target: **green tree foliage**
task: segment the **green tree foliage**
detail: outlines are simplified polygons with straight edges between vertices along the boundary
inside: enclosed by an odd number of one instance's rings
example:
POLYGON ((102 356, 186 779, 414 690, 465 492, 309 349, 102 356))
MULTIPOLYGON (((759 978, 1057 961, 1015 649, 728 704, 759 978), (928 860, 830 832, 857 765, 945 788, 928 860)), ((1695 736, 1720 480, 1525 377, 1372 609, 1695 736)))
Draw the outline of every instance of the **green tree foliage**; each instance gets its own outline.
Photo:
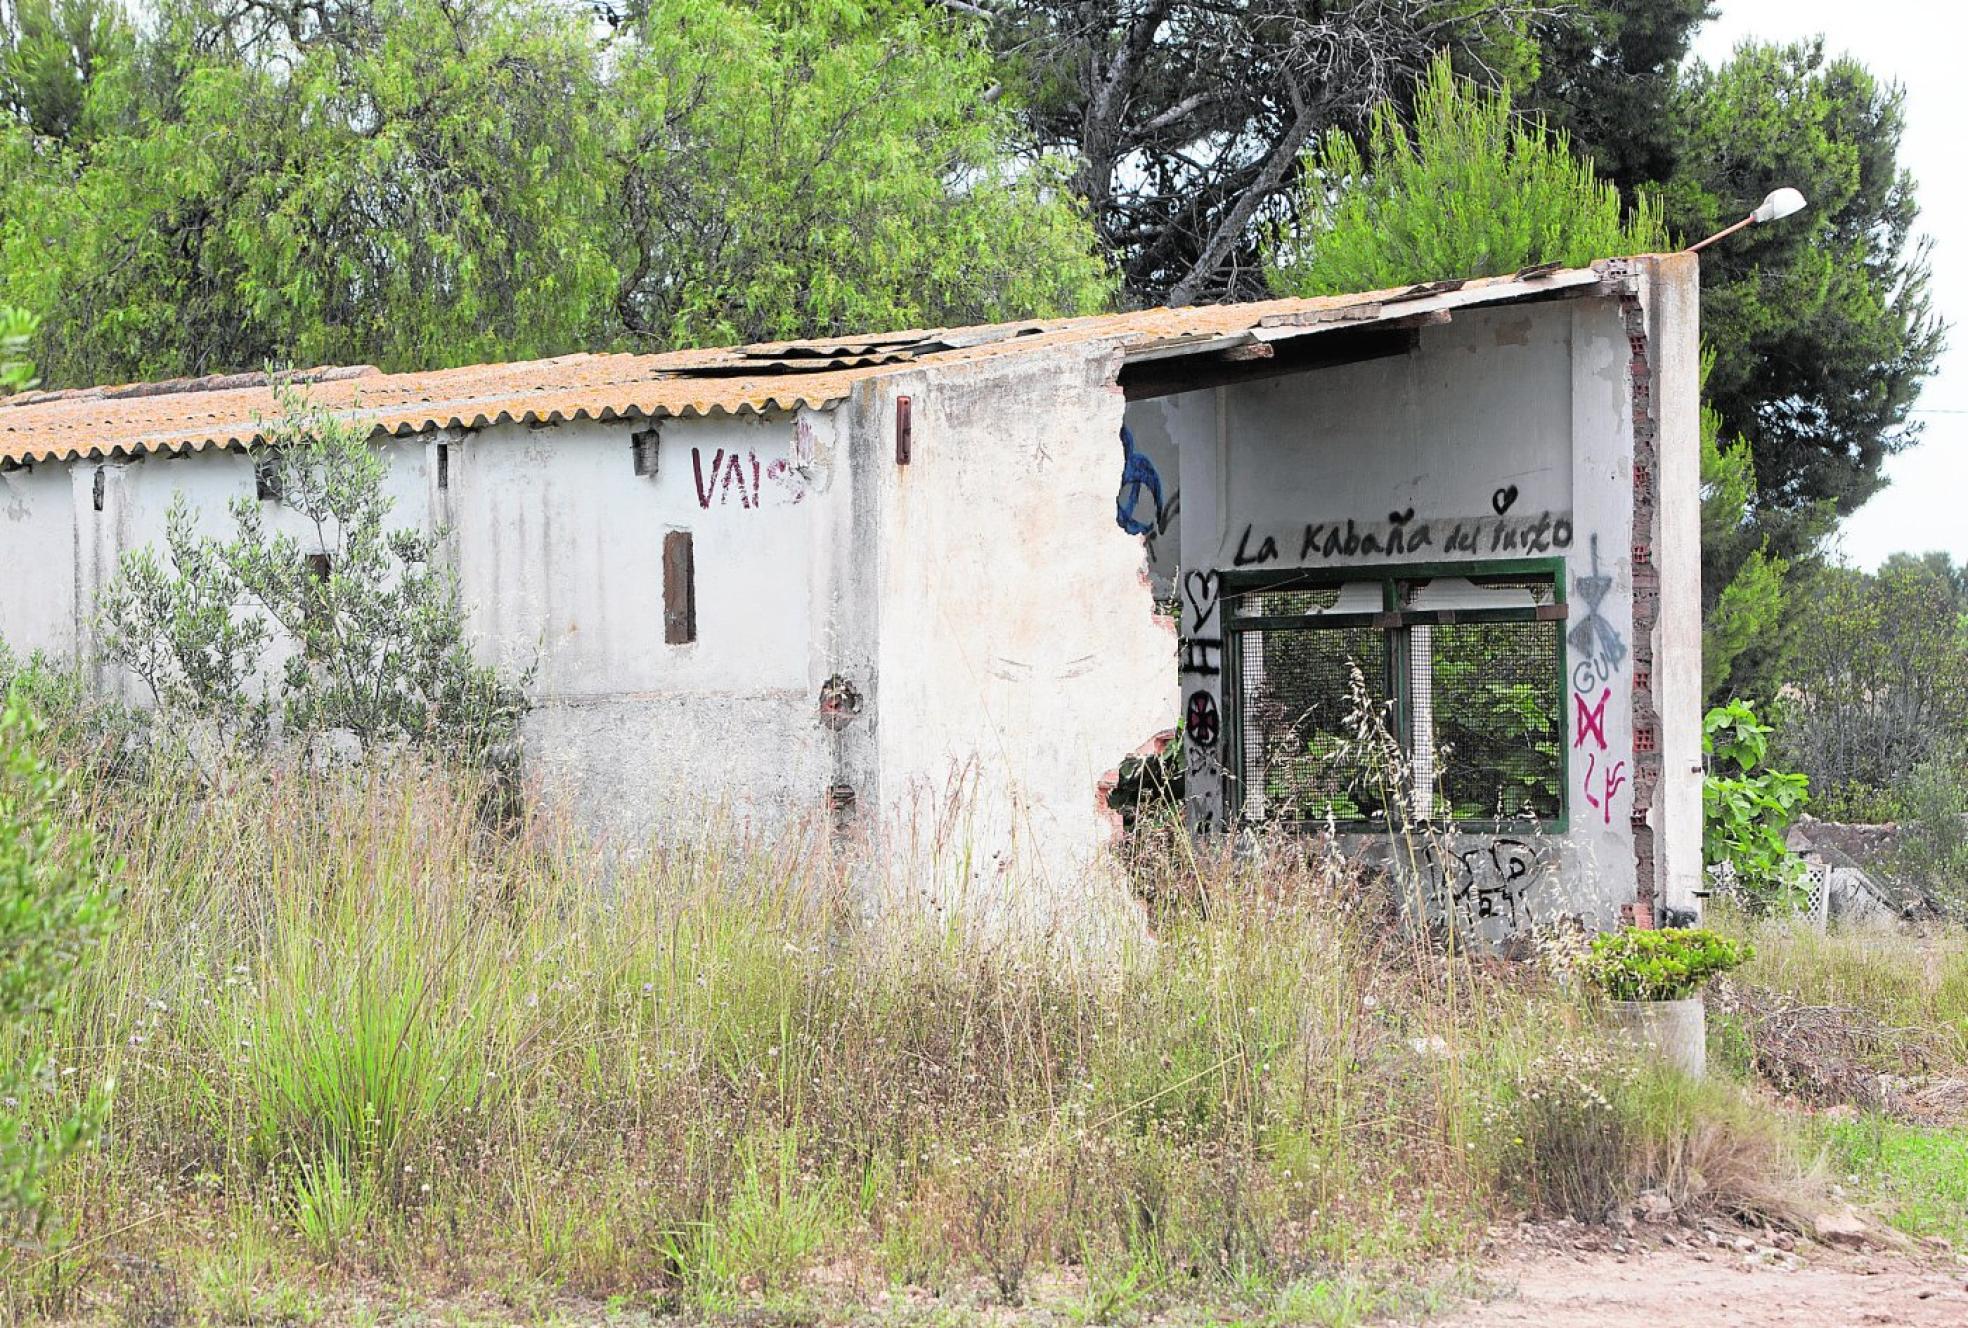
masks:
MULTIPOLYGON (((1009 111, 989 97, 990 59, 970 20, 902 0, 814 5, 716 0, 659 0, 609 35, 587 16, 535 0, 357 0, 317 8, 172 0, 139 37, 68 49, 72 79, 14 80, 12 122, 0 135, 0 296, 41 314, 43 371, 57 384, 241 369, 274 362, 370 361, 392 370, 617 346, 659 348, 693 342, 1090 310, 1104 302, 1110 284, 1079 210, 1056 188, 1054 167, 1011 154, 1009 111)), ((42 0, 62 33, 113 0, 42 0)), ((22 20, 6 36, 13 54, 47 41, 22 20)))
POLYGON ((245 6, 232 21, 194 6, 168 7, 138 56, 94 65, 79 131, 62 138, 14 133, 6 144, 0 279, 9 295, 44 315, 43 370, 59 383, 255 368, 268 361, 374 361, 394 368, 569 351, 595 332, 612 291, 600 175, 601 145, 592 120, 592 50, 576 28, 547 12, 490 2, 450 7, 419 0, 382 0, 323 30, 261 31, 271 11, 245 6))
POLYGON ((1705 578, 1702 587, 1703 633, 1703 675, 1705 692, 1717 705, 1740 692, 1779 651, 1787 635, 1788 562, 1768 554, 1768 536, 1755 522, 1756 476, 1747 441, 1738 438, 1725 445, 1721 437, 1721 416, 1705 404, 1700 419, 1701 542, 1706 560, 1732 570, 1727 580, 1705 578))
POLYGON ((1580 0, 1548 12, 1535 27, 1539 50, 1537 75, 1519 98, 1525 108, 1542 115, 1552 130, 1567 135, 1578 154, 1590 158, 1598 175, 1613 182, 1630 204, 1646 189, 1674 177, 1682 146, 1671 109, 1681 66, 1697 28, 1716 11, 1712 0, 1580 0))
MULTIPOLYGON (((1828 58, 1821 45, 1747 45, 1719 69, 1695 64, 1673 101, 1682 141, 1675 175, 1661 184, 1669 224, 1685 238, 1703 236, 1746 215, 1770 189, 1786 184, 1801 189, 1811 205, 1796 217, 1736 234, 1703 254, 1703 332, 1716 360, 1706 387, 1726 435, 1747 438, 1760 486, 1754 513, 1773 557, 1794 559, 1822 538, 1830 514, 1847 515, 1879 488, 1883 459, 1918 436, 1907 415, 1942 346, 1943 329, 1929 308, 1927 246, 1914 238, 1915 186, 1896 158, 1903 126, 1901 93, 1849 59, 1828 58)), ((1736 567, 1711 556, 1706 575, 1727 581, 1736 567)))
POLYGON ((1708 866, 1727 866, 1741 895, 1754 906, 1769 908, 1793 903, 1803 887, 1803 865, 1787 847, 1786 831, 1805 806, 1811 784, 1806 774, 1775 769, 1768 762, 1771 727, 1761 721, 1747 702, 1737 701, 1709 710, 1703 721, 1703 749, 1710 767, 1704 782, 1704 861, 1708 866))
POLYGON ((115 0, 11 0, 0 7, 0 102, 12 118, 41 137, 64 141, 82 131, 91 79, 98 68, 116 68, 128 60, 134 51, 134 29, 115 0))
POLYGON ((930 5, 891 0, 871 4, 663 0, 613 53, 620 66, 608 86, 622 104, 611 147, 626 238, 618 313, 629 330, 671 344, 995 320, 1045 312, 1086 312, 1104 306, 1112 286, 1079 209, 1065 200, 1060 167, 1049 158, 1013 169, 1008 118, 990 99, 991 59, 974 26, 930 5))
POLYGON ((43 1179, 61 1157, 86 1143, 99 1130, 111 1084, 77 1102, 72 1085, 63 1085, 49 1061, 41 1024, 60 1006, 77 967, 110 920, 112 911, 89 832, 64 813, 67 785, 44 756, 40 725, 18 688, 10 688, 0 699, 0 1274, 10 1262, 9 1227, 37 1227, 44 1213, 43 1179))
POLYGON ((1957 769, 1968 752, 1968 593, 1964 593, 1964 572, 1938 553, 1924 558, 1897 554, 1872 575, 1839 566, 1821 570, 1793 606, 1794 632, 1785 669, 1787 705, 1782 732, 1782 750, 1830 798, 1846 806, 1872 807, 1901 787, 1916 768, 1929 764, 1957 769))
MULTIPOLYGON (((1849 58, 1830 58, 1820 44, 1747 44, 1720 67, 1681 62, 1707 7, 1705 0, 1587 0, 1539 29, 1542 60, 1527 102, 1547 114, 1629 199, 1646 190, 1660 194, 1669 228, 1684 243, 1742 219, 1771 188, 1794 185, 1810 200, 1806 213, 1736 235, 1703 253, 1703 334, 1717 365, 1707 384, 1723 438, 1746 438, 1757 484, 1736 537, 1704 545, 1712 640, 1738 645, 1713 630, 1718 588, 1781 586, 1795 599, 1818 563, 1812 553, 1837 521, 1879 488, 1882 459, 1916 437, 1907 412, 1941 350, 1942 332, 1927 303, 1927 249, 1912 233, 1917 214, 1914 183, 1897 162, 1903 123, 1901 94, 1849 58)), ((1782 641, 1766 639, 1732 652, 1717 690, 1771 694, 1782 641)))
POLYGON ((1932 910, 1959 923, 1968 924, 1968 780, 1958 765, 1939 761, 1925 762, 1900 781, 1891 798, 1893 816, 1901 831, 1886 864, 1898 883, 1911 887, 1932 910))
POLYGON ((1487 91, 1455 76, 1446 59, 1437 61, 1417 88, 1410 125, 1390 102, 1376 111, 1364 154, 1344 133, 1332 132, 1307 158, 1291 221, 1278 231, 1273 260, 1273 287, 1288 293, 1308 295, 1383 288, 1426 279, 1501 274, 1546 261, 1578 266, 1596 258, 1659 249, 1665 240, 1658 210, 1648 202, 1629 215, 1615 190, 1572 155, 1564 135, 1549 136, 1538 122, 1514 115, 1508 94, 1487 91))
POLYGON ((34 363, 27 357, 39 321, 27 311, 14 306, 0 305, 0 395, 21 391, 34 385, 36 381, 34 363))
POLYGON ((1088 209, 1103 248, 1120 270, 1128 300, 1143 304, 1260 295, 1263 288, 1262 235, 1284 212, 1306 149, 1334 130, 1360 135, 1382 101, 1404 102, 1415 79, 1439 52, 1499 79, 1528 75, 1536 57, 1529 24, 1542 7, 1521 0, 1275 0, 984 0, 949 6, 986 15, 1006 85, 1014 90, 1033 149, 1066 153, 1077 166, 1071 184, 1088 209))
POLYGON ((273 501, 242 497, 232 503, 233 535, 226 541, 198 533, 181 494, 169 510, 165 559, 147 548, 129 553, 99 601, 105 655, 143 681, 165 722, 188 723, 186 737, 252 742, 267 736, 277 712, 280 734, 303 744, 339 735, 366 751, 405 743, 470 762, 508 764, 524 704, 524 684, 473 663, 453 577, 436 559, 438 535, 387 527, 386 463, 362 433, 289 392, 261 463, 273 501), (272 687, 259 668, 276 641, 285 659, 272 687))

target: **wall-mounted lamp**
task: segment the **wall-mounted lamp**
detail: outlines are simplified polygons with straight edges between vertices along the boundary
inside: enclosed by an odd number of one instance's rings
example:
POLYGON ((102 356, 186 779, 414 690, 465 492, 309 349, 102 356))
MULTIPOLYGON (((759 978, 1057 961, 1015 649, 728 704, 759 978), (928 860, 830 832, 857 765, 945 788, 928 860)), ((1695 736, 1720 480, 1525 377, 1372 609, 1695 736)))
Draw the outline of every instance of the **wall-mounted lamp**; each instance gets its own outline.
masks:
POLYGON ((1795 214, 1806 206, 1806 199, 1796 188, 1783 187, 1770 192, 1753 212, 1740 221, 1688 247, 1687 252, 1697 252, 1746 227, 1778 220, 1795 214))

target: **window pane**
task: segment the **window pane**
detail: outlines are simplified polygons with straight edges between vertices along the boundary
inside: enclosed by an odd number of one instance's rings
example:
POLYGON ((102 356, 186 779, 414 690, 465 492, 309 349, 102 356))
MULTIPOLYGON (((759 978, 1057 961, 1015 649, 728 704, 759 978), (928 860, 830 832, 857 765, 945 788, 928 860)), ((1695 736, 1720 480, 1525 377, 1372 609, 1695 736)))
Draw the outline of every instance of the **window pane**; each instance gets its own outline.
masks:
POLYGON ((1556 820, 1562 804, 1562 699, 1559 671, 1559 624, 1550 622, 1438 625, 1427 631, 1432 665, 1424 680, 1433 688, 1425 709, 1432 709, 1438 786, 1447 815, 1454 820, 1556 820))
POLYGON ((1359 742, 1351 675, 1356 664, 1363 679, 1365 705, 1381 724, 1388 723, 1387 637, 1375 628, 1312 629, 1233 633, 1241 681, 1244 811, 1248 818, 1322 823, 1330 816, 1339 822, 1385 821, 1384 795, 1359 742))

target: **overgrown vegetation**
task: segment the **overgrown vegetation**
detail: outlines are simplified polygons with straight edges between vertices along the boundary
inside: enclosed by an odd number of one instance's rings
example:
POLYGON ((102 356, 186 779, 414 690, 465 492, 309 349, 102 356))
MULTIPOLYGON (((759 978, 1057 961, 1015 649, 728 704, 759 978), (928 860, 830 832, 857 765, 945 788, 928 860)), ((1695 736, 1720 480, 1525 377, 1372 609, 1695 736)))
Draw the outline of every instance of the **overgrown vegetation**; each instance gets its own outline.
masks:
POLYGON ((1894 1226, 1911 1235, 1937 1237, 1959 1247, 1968 1244, 1968 1129, 1909 1125, 1876 1113, 1857 1120, 1831 1123, 1824 1133, 1830 1162, 1843 1181, 1880 1209, 1894 1226))
POLYGON ((16 1310, 114 1312, 175 1287, 203 1313, 376 1279, 421 1296, 463 1282, 705 1307, 815 1294, 812 1270, 842 1260, 856 1286, 988 1287, 994 1300, 1032 1295, 1040 1270, 1076 1266, 1094 1295, 1144 1307, 1195 1294, 1260 1313, 1331 1277, 1465 1250, 1491 1215, 1520 1204, 1596 1217, 1652 1188, 1695 1212, 1779 1209, 1789 1155, 1779 1133, 1733 1085, 1673 1085, 1602 1030, 1594 1005, 1534 968, 1453 957, 1391 924, 1389 902, 1336 862, 1286 846, 1251 859, 1169 863, 1198 885, 1155 912, 1158 940, 1113 969, 1081 970, 1017 953, 956 950, 941 933, 871 932, 850 907, 842 876, 807 844, 707 843, 613 864, 547 823, 490 835, 475 818, 476 778, 408 761, 312 774, 259 758, 217 793, 176 779, 75 790, 122 867, 125 920, 47 1035, 76 1069, 33 1113, 73 1110, 81 1083, 117 1078, 118 1114, 100 1149, 68 1160, 53 1192, 88 1237, 155 1216, 70 1260, 31 1263, 8 1286, 16 1310))
POLYGON ((183 747, 259 745, 273 735, 310 756, 324 743, 343 742, 361 756, 404 743, 475 765, 515 768, 526 681, 475 663, 469 650, 454 576, 438 556, 442 534, 388 527, 387 462, 361 429, 342 422, 288 387, 280 392, 282 416, 268 425, 259 464, 261 495, 231 502, 232 535, 227 540, 201 533, 181 492, 169 508, 164 559, 147 546, 128 553, 98 601, 104 655, 141 681, 161 727, 170 728, 183 747))
POLYGON ((1805 775, 1772 769, 1767 761, 1771 727, 1761 722, 1747 702, 1736 701, 1709 711, 1703 722, 1703 750, 1711 765, 1703 783, 1705 865, 1725 868, 1735 891, 1755 908, 1764 910, 1796 905, 1805 889, 1804 865, 1788 847, 1786 832, 1804 806, 1809 786, 1805 775))
POLYGON ((1943 554, 1891 557, 1873 574, 1845 568, 1825 569, 1813 583, 1811 596, 1797 604, 1784 675, 1791 687, 1783 709, 1779 740, 1783 754, 1829 796, 1833 813, 1860 819, 1895 819, 1903 812, 1912 774, 1924 765, 1959 776, 1968 765, 1968 574, 1943 554))
POLYGON ((1901 820, 1898 842, 1883 868, 1919 894, 1937 913, 1959 924, 1968 924, 1968 787, 1958 766, 1941 762, 1925 762, 1915 768, 1898 791, 1896 811, 1901 820))
POLYGON ((0 1033, 9 1045, 0 1067, 0 1276, 10 1275, 18 1234, 38 1235, 46 1212, 44 1187, 56 1165, 95 1138, 107 1106, 111 1075, 76 1078, 74 1065, 61 1065, 50 1052, 62 1042, 52 1035, 81 963, 110 921, 112 911, 89 828, 72 820, 68 783, 48 757, 47 736, 18 688, 0 690, 0 1033))

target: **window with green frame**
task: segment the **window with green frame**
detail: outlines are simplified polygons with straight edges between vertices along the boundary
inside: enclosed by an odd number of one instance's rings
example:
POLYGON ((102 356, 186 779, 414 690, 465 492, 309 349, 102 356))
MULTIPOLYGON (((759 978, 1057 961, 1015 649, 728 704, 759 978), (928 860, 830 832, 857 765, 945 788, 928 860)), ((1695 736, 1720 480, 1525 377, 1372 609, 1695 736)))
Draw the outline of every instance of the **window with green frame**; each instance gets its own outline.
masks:
POLYGON ((1394 776, 1363 736, 1385 731, 1398 746, 1415 788, 1427 787, 1430 820, 1476 827, 1539 825, 1562 829, 1565 815, 1563 580, 1560 562, 1543 561, 1226 577, 1225 708, 1234 797, 1244 820, 1357 829, 1384 827, 1396 818, 1394 776))

